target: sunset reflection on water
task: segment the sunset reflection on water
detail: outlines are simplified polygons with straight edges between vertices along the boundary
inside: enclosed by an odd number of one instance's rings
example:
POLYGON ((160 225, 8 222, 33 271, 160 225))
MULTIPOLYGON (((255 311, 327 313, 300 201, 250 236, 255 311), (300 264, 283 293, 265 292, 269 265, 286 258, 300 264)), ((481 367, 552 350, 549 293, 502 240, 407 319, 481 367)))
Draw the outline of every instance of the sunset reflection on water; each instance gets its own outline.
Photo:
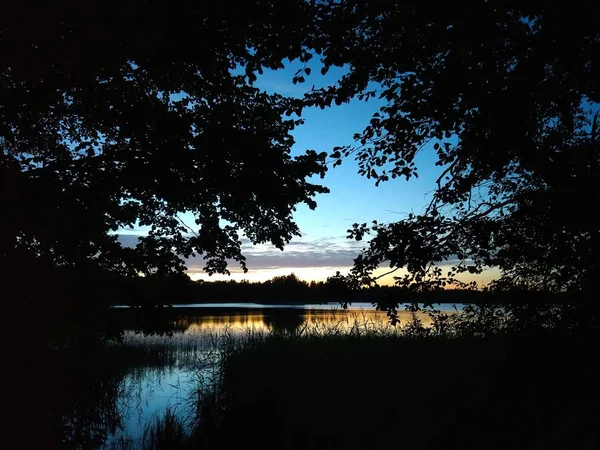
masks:
MULTIPOLYGON (((123 342, 142 358, 130 370, 122 380, 123 394, 118 403, 124 418, 122 432, 137 442, 141 439, 145 426, 151 418, 163 413, 168 406, 180 411, 174 405, 180 404, 186 396, 195 391, 199 374, 209 377, 219 360, 218 346, 229 341, 220 339, 229 335, 243 342, 244 334, 279 332, 304 332, 308 335, 341 334, 349 332, 401 333, 401 327, 412 321, 412 313, 401 308, 397 311, 401 326, 392 327, 385 312, 377 311, 369 304, 353 304, 347 309, 342 309, 337 305, 270 305, 229 303, 196 305, 174 305, 172 312, 177 319, 169 322, 168 333, 141 333, 131 328, 123 334, 123 342)), ((431 320, 426 313, 418 312, 416 316, 424 326, 431 326, 431 320)), ((115 434, 108 437, 107 443, 115 443, 119 436, 115 434)), ((439 310, 452 311, 451 305, 443 305, 439 310)))
MULTIPOLYGON (((306 327, 314 331, 325 331, 330 330, 349 331, 354 328, 365 329, 393 329, 385 312, 372 310, 331 310, 291 309, 287 310, 244 311, 192 316, 188 316, 177 321, 177 329, 188 335, 197 334, 230 332, 236 334, 252 331, 275 331, 280 330, 293 331, 306 327)), ((411 321, 413 317, 411 312, 402 310, 397 312, 401 325, 411 321)), ((428 326, 432 323, 430 317, 421 311, 415 314, 421 320, 424 326, 428 326)))

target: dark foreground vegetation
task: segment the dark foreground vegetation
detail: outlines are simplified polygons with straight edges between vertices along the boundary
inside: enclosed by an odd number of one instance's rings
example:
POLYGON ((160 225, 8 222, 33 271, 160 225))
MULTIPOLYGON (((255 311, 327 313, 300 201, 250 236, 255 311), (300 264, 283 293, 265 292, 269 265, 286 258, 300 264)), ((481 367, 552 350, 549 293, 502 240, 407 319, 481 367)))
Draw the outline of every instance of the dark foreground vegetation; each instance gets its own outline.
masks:
POLYGON ((600 388, 593 354, 598 338, 581 333, 558 332, 540 327, 521 328, 521 332, 491 328, 475 317, 494 312, 480 310, 476 315, 446 318, 446 327, 425 328, 416 320, 390 331, 358 322, 349 330, 333 326, 327 330, 301 328, 295 332, 249 333, 236 339, 225 336, 220 342, 220 365, 216 366, 209 384, 199 384, 187 406, 194 416, 191 420, 180 419, 168 412, 164 420, 152 423, 147 431, 156 444, 147 448, 198 448, 231 449, 258 444, 265 449, 352 449, 397 447, 409 449, 588 449, 596 448, 600 438, 597 422, 600 412, 600 388))
POLYGON ((403 448, 499 448, 592 448, 598 438, 597 421, 600 402, 595 353, 598 344, 597 325, 570 314, 571 309, 542 312, 539 308, 507 311, 505 307, 471 305, 462 314, 432 313, 433 325, 426 328, 417 316, 392 328, 368 322, 356 315, 349 327, 341 322, 322 327, 294 322, 293 326, 273 327, 273 332, 248 331, 242 335, 200 336, 186 341, 160 333, 130 341, 126 334, 123 341, 72 341, 69 345, 27 355, 27 362, 16 370, 7 396, 15 407, 9 421, 15 423, 6 437, 12 448, 105 448, 133 449, 139 446, 124 433, 123 398, 144 404, 143 388, 149 381, 148 374, 156 373, 159 378, 174 368, 190 367, 195 380, 184 401, 157 415, 145 426, 141 448, 154 449, 202 448, 238 448, 258 438, 263 448, 376 448, 402 444, 403 448))
MULTIPOLYGON (((125 428, 125 420, 139 415, 141 406, 148 400, 143 395, 148 386, 174 369, 182 366, 197 367, 199 378, 201 369, 200 363, 210 359, 205 350, 211 346, 200 339, 186 342, 178 342, 165 336, 155 339, 145 339, 143 344, 110 342, 98 342, 93 346, 88 342, 72 342, 69 347, 56 348, 52 351, 13 355, 24 362, 12 368, 5 393, 7 402, 13 405, 11 413, 7 418, 7 426, 2 438, 6 448, 23 449, 107 449, 134 448, 125 428), (124 409, 129 404, 133 410, 124 409)), ((195 403, 178 404, 179 420, 194 417, 195 403)), ((172 433, 170 425, 177 426, 180 422, 168 422, 172 418, 160 412, 149 425, 155 425, 160 417, 161 425, 168 424, 166 433, 172 433)), ((156 438, 149 426, 143 441, 144 448, 155 448, 156 438)))
POLYGON ((483 449, 525 448, 530 449, 595 448, 599 438, 597 425, 599 402, 598 372, 590 361, 590 342, 583 339, 522 337, 517 339, 495 337, 444 339, 433 337, 414 338, 375 336, 366 337, 338 336, 304 338, 274 336, 252 341, 230 352, 224 360, 221 391, 195 438, 200 448, 239 448, 258 440, 262 449, 352 449, 396 447, 410 449, 470 448, 483 449))
POLYGON ((597 383, 599 373, 592 356, 599 341, 583 328, 559 330, 558 322, 549 328, 547 322, 502 313, 498 308, 476 308, 460 316, 435 315, 434 326, 426 329, 418 320, 402 324, 391 331, 357 321, 351 329, 332 327, 326 330, 300 327, 296 332, 249 333, 241 338, 223 340, 221 350, 221 362, 210 387, 197 390, 197 405, 192 430, 176 434, 182 423, 165 428, 171 417, 154 428, 170 443, 162 448, 238 448, 259 440, 262 449, 350 449, 398 447, 409 449, 467 448, 474 449, 565 449, 596 448, 600 435, 596 424, 600 413, 600 387, 597 383))

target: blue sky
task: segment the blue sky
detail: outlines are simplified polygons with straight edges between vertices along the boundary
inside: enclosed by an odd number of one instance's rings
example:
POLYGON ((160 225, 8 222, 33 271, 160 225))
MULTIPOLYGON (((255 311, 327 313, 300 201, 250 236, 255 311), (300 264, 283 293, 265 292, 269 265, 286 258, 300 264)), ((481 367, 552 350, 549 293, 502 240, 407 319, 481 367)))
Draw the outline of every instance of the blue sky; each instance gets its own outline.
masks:
MULTIPOLYGON (((254 246, 244 239, 243 251, 247 258, 249 272, 245 274, 235 266, 231 267, 231 278, 258 281, 293 272, 301 278, 307 280, 323 280, 339 271, 347 272, 364 243, 346 239, 347 231, 354 222, 387 222, 396 221, 404 217, 410 212, 420 212, 428 202, 441 169, 435 166, 435 154, 432 148, 425 147, 415 160, 419 170, 419 178, 408 181, 400 178, 383 183, 376 187, 374 181, 357 175, 358 165, 353 159, 346 159, 342 165, 329 170, 324 180, 314 180, 327 186, 331 192, 317 197, 318 208, 313 211, 303 205, 299 206, 294 218, 302 233, 302 237, 294 238, 283 252, 269 245, 254 246)), ((306 121, 293 132, 296 143, 292 154, 300 154, 309 149, 331 153, 334 147, 353 143, 352 134, 362 131, 376 111, 383 105, 383 101, 371 99, 367 102, 355 100, 349 103, 324 109, 316 108, 305 109, 302 118, 306 121)), ((302 63, 288 64, 285 69, 277 71, 267 71, 257 79, 256 85, 264 90, 290 96, 301 96, 313 86, 320 87, 335 82, 345 71, 341 68, 333 68, 325 76, 321 75, 319 61, 311 61, 312 74, 301 84, 293 84, 292 79, 302 63)), ((201 259, 188 260, 188 274, 194 279, 223 279, 227 277, 217 275, 210 277, 202 271, 203 264, 201 259)), ((194 223, 191 217, 186 219, 186 223, 194 223)))

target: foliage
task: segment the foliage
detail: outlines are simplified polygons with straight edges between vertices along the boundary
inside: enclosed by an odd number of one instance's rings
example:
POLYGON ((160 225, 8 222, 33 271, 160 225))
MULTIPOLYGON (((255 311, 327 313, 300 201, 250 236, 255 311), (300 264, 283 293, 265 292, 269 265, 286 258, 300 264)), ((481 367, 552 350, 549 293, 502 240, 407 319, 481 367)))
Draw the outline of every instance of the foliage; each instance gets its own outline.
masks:
POLYGON ((10 343, 6 360, 16 362, 7 401, 12 406, 3 438, 9 448, 30 448, 93 449, 102 448, 108 436, 122 429, 122 399, 130 393, 123 380, 132 361, 126 361, 110 351, 107 347, 95 348, 85 345, 80 347, 42 352, 26 349, 24 354, 19 353, 18 343, 10 343))
POLYGON ((324 155, 311 151, 292 157, 290 151, 294 141, 290 133, 300 122, 282 115, 296 108, 290 99, 276 94, 270 95, 251 85, 263 68, 280 69, 285 58, 306 60, 309 56, 303 42, 309 34, 310 3, 299 1, 282 3, 258 0, 242 3, 226 1, 208 5, 195 2, 128 1, 117 6, 109 3, 64 1, 41 5, 3 5, 0 11, 0 99, 0 164, 2 225, 0 258, 16 275, 36 261, 52 266, 90 266, 130 276, 154 274, 165 276, 184 272, 183 258, 196 254, 205 256, 207 272, 227 272, 227 259, 238 261, 245 268, 239 237, 241 232, 254 243, 270 242, 280 248, 299 232, 291 217, 298 202, 315 208, 314 196, 328 189, 307 181, 307 176, 324 176, 324 155), (120 246, 116 230, 135 226, 149 229, 133 249, 120 246), (182 222, 180 213, 193 213, 195 226, 182 222))
MULTIPOLYGON (((471 0, 442 5, 433 2, 261 0, 204 5, 194 2, 128 1, 119 5, 66 1, 30 9, 29 5, 3 6, 0 12, 0 164, 2 227, 0 234, 0 268, 11 286, 39 296, 44 286, 58 284, 51 296, 60 298, 75 285, 79 288, 99 270, 132 278, 144 273, 150 284, 166 277, 181 282, 185 257, 203 255, 208 273, 227 272, 227 261, 235 260, 245 269, 240 233, 255 243, 271 242, 281 249, 299 230, 291 218, 297 203, 315 207, 314 195, 328 191, 308 178, 325 175, 324 155, 311 151, 291 157, 292 133, 303 107, 377 98, 387 101, 350 146, 336 147, 331 155, 336 166, 352 154, 358 161, 360 174, 379 182, 418 176, 417 154, 430 151, 440 172, 429 206, 397 223, 354 224, 348 237, 359 240, 372 233, 368 247, 357 257, 350 278, 338 274, 325 284, 342 298, 378 281, 372 272, 383 263, 409 272, 396 280, 403 297, 451 286, 473 288, 459 280, 461 273, 477 274, 490 265, 499 267, 502 275, 491 288, 584 293, 584 301, 595 299, 600 245, 600 222, 593 207, 600 199, 599 67, 597 61, 600 37, 591 2, 514 2, 471 0), (324 74, 333 66, 348 67, 347 73, 334 85, 314 90, 301 100, 261 91, 252 84, 263 69, 282 69, 285 60, 307 61, 320 54, 324 74), (117 230, 137 226, 149 230, 133 248, 119 245, 117 230), (44 273, 34 289, 26 281, 31 273, 44 273), (195 226, 183 222, 181 213, 192 213, 195 226)), ((309 292, 300 281, 284 278, 271 283, 272 288, 309 292)), ((378 302, 394 316, 397 296, 378 302)), ((292 81, 302 83, 311 71, 306 66, 292 81)))
POLYGON ((544 448, 567 448, 594 441, 598 435, 593 413, 598 397, 594 374, 589 372, 584 339, 541 339, 473 338, 441 339, 434 337, 387 335, 342 335, 308 336, 273 334, 250 336, 246 341, 225 350, 219 387, 220 421, 200 430, 202 448, 235 448, 246 444, 249 435, 261 435, 263 448, 383 448, 401 443, 405 449, 449 448, 509 448, 521 445, 535 449, 541 441, 544 448), (397 431, 400 422, 408 432, 397 431))
POLYGON ((423 211, 395 223, 354 224, 348 237, 359 241, 369 234, 373 235, 366 249, 357 257, 351 277, 360 284, 374 283, 373 269, 388 263, 392 270, 407 268, 407 275, 395 278, 397 284, 415 292, 454 286, 475 287, 458 281, 462 272, 477 274, 490 265, 499 267, 502 276, 491 287, 501 290, 516 288, 549 292, 582 291, 592 300, 597 289, 596 279, 600 257, 600 221, 593 205, 600 203, 600 136, 598 123, 600 31, 590 2, 540 2, 468 1, 447 3, 346 1, 328 3, 321 8, 320 32, 314 46, 322 54, 323 74, 332 66, 349 66, 348 72, 335 85, 312 91, 304 100, 321 108, 358 99, 380 98, 386 101, 362 132, 355 135, 355 144, 333 149, 334 167, 351 155, 358 161, 359 173, 379 183, 398 178, 418 177, 417 154, 430 151, 440 171, 430 204, 423 211), (441 264, 450 264, 452 269, 442 271, 441 264))
POLYGON ((167 407, 162 417, 157 416, 145 427, 142 442, 142 448, 145 450, 167 450, 176 448, 180 448, 187 437, 185 426, 180 417, 178 417, 176 410, 172 410, 167 407))

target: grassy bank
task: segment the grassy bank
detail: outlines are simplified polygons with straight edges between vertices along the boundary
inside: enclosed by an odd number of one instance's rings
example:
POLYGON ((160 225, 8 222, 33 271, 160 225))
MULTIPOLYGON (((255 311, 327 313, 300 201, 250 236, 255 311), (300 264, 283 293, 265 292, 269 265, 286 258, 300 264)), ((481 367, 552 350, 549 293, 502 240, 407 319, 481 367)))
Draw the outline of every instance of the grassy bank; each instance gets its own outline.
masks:
MULTIPOLYGON (((83 346, 55 349, 39 354, 27 354, 26 364, 16 367, 16 373, 9 378, 8 402, 11 406, 7 431, 2 437, 8 448, 113 449, 130 449, 137 448, 123 432, 130 404, 132 414, 138 413, 139 405, 145 400, 142 394, 150 382, 165 376, 174 368, 185 366, 194 368, 199 378, 212 368, 207 364, 214 360, 212 349, 214 345, 207 339, 177 339, 164 336, 141 336, 131 333, 124 336, 123 342, 110 342, 93 346, 83 346)), ((144 448, 166 448, 163 443, 173 441, 174 437, 181 435, 181 430, 172 430, 177 423, 173 415, 160 410, 164 417, 151 422, 144 438, 144 448)), ((179 412, 187 418, 187 409, 193 416, 195 405, 181 405, 179 412)))
POLYGON ((244 333, 205 334, 146 335, 127 331, 119 341, 56 349, 47 354, 42 378, 33 362, 17 376, 20 406, 12 417, 28 425, 27 433, 17 436, 22 447, 31 448, 44 444, 54 448, 101 448, 108 435, 118 432, 109 449, 231 448, 250 445, 265 448, 378 448, 388 445, 410 449, 433 448, 578 448, 594 442, 600 402, 594 358, 598 344, 594 337, 574 337, 573 328, 553 326, 556 315, 528 314, 507 317, 496 308, 483 308, 473 315, 466 310, 459 314, 433 313, 431 327, 424 326, 419 315, 395 328, 359 312, 340 315, 338 320, 302 323, 293 327, 272 327, 270 332, 248 327, 244 333), (142 442, 123 432, 124 404, 119 399, 143 402, 142 391, 147 381, 171 368, 184 366, 192 369, 198 383, 193 395, 158 411, 146 425, 142 442))
POLYGON ((243 342, 232 343, 225 352, 218 392, 200 402, 204 410, 194 442, 200 448, 237 448, 250 445, 269 449, 382 448, 389 445, 406 449, 445 448, 587 448, 597 442, 598 397, 597 372, 590 359, 590 346, 596 343, 576 338, 453 338, 345 334, 329 335, 251 335, 243 342))

